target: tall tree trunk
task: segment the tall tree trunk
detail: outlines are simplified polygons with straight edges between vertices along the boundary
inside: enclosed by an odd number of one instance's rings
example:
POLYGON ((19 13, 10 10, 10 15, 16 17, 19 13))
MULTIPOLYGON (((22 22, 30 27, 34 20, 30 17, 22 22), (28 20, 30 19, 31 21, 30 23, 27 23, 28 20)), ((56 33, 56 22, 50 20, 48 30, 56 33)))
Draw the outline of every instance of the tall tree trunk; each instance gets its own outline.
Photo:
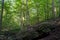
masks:
POLYGON ((36 3, 37 11, 37 23, 41 22, 39 20, 39 3, 36 3))
POLYGON ((0 21, 0 30, 1 32, 2 24, 2 18, 3 14, 4 4, 4 0, 2 0, 1 10, 0 21))
POLYGON ((55 16, 56 14, 55 9, 54 0, 52 0, 52 18, 53 18, 57 17, 55 16))
POLYGON ((26 24, 29 25, 30 25, 30 20, 29 22, 30 18, 29 11, 28 4, 28 0, 26 0, 26 24))
POLYGON ((49 15, 48 6, 48 0, 47 1, 47 5, 46 3, 47 9, 46 7, 47 12, 46 10, 47 15, 47 19, 46 17, 47 21, 49 19, 49 15))
POLYGON ((60 0, 59 1, 59 18, 60 16, 60 0))
POLYGON ((29 18, 30 16, 29 17, 28 0, 26 0, 26 4, 24 3, 24 0, 22 1, 22 8, 21 8, 21 25, 22 27, 21 27, 21 30, 23 30, 26 29, 26 27, 24 27, 30 25, 30 21, 29 20, 31 19, 29 18), (23 9, 26 8, 26 9, 23 9), (24 7, 23 6, 24 5, 24 7), (25 10, 26 10, 26 11, 25 10), (26 13, 25 13, 26 12, 26 13), (25 20, 26 19, 26 20, 25 20))
POLYGON ((21 5, 21 9, 20 14, 21 12, 20 17, 21 19, 20 20, 21 24, 20 25, 22 31, 24 26, 23 19, 23 7, 24 1, 22 1, 21 5))

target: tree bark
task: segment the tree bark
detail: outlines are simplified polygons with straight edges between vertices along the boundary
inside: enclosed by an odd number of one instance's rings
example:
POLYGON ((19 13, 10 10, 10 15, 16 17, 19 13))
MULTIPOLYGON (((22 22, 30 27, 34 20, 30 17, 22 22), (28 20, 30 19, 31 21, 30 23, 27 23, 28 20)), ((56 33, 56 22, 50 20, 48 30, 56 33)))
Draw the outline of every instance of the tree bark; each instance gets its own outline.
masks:
POLYGON ((26 0, 26 25, 30 25, 30 20, 29 22, 30 18, 29 11, 28 4, 28 0, 26 0))
POLYGON ((59 1, 59 18, 60 16, 60 0, 59 1))
POLYGON ((54 0, 52 0, 52 18, 55 18, 56 16, 55 7, 54 0))
POLYGON ((4 0, 2 0, 2 4, 1 2, 2 6, 1 4, 1 10, 0 21, 0 30, 1 32, 2 24, 2 20, 3 14, 4 4, 4 0))

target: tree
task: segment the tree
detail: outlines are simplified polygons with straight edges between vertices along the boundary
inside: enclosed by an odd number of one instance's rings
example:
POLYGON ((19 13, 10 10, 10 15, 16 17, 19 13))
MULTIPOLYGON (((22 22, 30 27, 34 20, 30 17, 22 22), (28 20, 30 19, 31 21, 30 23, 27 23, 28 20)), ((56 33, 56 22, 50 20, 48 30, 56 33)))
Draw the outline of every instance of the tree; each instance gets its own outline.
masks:
POLYGON ((59 18, 60 16, 60 0, 59 1, 59 18))
POLYGON ((40 19, 39 15, 40 17, 40 0, 36 0, 38 1, 34 0, 36 8, 37 14, 36 12, 37 16, 36 14, 37 19, 36 17, 37 21, 38 24, 40 22, 39 18, 40 19))
POLYGON ((54 19, 56 16, 55 7, 54 0, 52 0, 52 15, 54 19))
POLYGON ((47 9, 46 7, 46 16, 47 16, 46 18, 48 21, 49 17, 49 13, 48 6, 49 8, 48 3, 49 5, 48 1, 49 0, 47 0, 46 5, 47 9))
POLYGON ((38 2, 36 3, 37 15, 37 20, 38 22, 37 23, 41 22, 39 20, 39 12, 40 14, 39 10, 40 6, 39 7, 40 3, 38 2))
POLYGON ((1 32, 2 24, 2 20, 3 14, 4 4, 4 0, 2 0, 1 11, 1 13, 0 17, 1 15, 0 20, 0 30, 1 32))
POLYGON ((26 18, 26 21, 27 25, 30 25, 29 19, 30 21, 29 9, 28 4, 28 0, 26 0, 26 16, 25 14, 26 18))

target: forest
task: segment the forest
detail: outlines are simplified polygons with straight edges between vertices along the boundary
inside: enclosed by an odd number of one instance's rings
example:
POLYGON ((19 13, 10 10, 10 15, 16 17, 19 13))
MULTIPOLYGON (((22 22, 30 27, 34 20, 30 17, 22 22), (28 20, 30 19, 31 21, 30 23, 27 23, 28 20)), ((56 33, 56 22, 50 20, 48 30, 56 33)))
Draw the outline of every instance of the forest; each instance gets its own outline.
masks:
MULTIPOLYGON (((43 40, 41 39, 51 34, 52 33, 54 33, 51 31, 56 30, 54 31, 58 30, 59 27, 60 29, 60 0, 0 0, 0 40, 43 40)), ((48 40, 52 40, 50 39, 45 39, 48 40)), ((51 39, 54 40, 56 39, 51 39)), ((60 33, 60 30, 59 31, 60 33)))

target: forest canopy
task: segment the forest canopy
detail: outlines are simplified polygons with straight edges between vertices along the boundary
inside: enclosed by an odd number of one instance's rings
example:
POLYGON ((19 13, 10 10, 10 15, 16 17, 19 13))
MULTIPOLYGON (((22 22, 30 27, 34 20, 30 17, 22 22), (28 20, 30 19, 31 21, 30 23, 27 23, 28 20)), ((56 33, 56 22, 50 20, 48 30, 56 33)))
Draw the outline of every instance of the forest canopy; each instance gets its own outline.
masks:
POLYGON ((43 21, 55 18, 59 17, 59 12, 60 14, 59 9, 60 5, 59 4, 59 0, 43 0, 45 1, 41 0, 4 0, 4 4, 3 13, 1 12, 2 10, 2 5, 1 7, 2 1, 0 0, 0 17, 2 13, 2 29, 12 30, 15 29, 19 29, 27 27, 27 25, 34 25, 43 21))

